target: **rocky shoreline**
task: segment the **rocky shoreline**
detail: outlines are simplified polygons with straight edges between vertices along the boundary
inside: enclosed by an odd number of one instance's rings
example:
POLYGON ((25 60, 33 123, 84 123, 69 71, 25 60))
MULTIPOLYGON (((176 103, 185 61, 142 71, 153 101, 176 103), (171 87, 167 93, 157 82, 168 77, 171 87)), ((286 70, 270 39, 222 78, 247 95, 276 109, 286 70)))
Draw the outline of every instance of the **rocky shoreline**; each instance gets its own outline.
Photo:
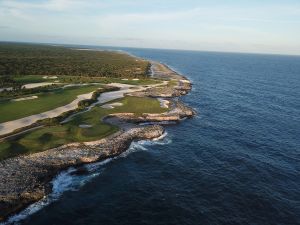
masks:
POLYGON ((194 110, 186 106, 178 100, 168 99, 186 94, 191 90, 192 86, 189 80, 173 71, 163 64, 152 62, 153 77, 160 79, 167 79, 173 84, 166 87, 155 87, 147 89, 143 91, 133 92, 129 95, 167 98, 170 103, 170 111, 160 114, 144 114, 137 116, 129 113, 115 114, 109 116, 106 121, 121 126, 121 130, 114 134, 98 141, 70 144, 38 153, 10 158, 0 162, 0 221, 3 221, 15 213, 20 211, 29 205, 41 199, 52 191, 51 180, 60 172, 71 167, 79 167, 85 164, 102 160, 119 155, 127 149, 132 141, 157 138, 163 135, 164 131, 163 127, 159 125, 137 125, 141 122, 179 121, 184 118, 191 117, 196 114, 194 110), (126 123, 131 123, 131 126, 125 126, 126 123))
POLYGON ((94 162, 118 155, 127 149, 133 140, 150 139, 159 137, 164 133, 164 128, 156 125, 134 128, 124 132, 119 132, 110 137, 97 141, 89 143, 81 143, 71 144, 30 155, 11 158, 0 162, 0 178, 1 182, 0 199, 0 211, 1 219, 4 220, 10 215, 21 210, 30 204, 41 199, 52 191, 50 181, 61 171, 73 166, 78 167, 84 164, 94 162))
POLYGON ((196 113, 194 110, 184 105, 184 104, 177 100, 178 101, 172 101, 172 103, 171 110, 167 112, 159 114, 149 113, 144 113, 140 116, 137 116, 133 113, 121 113, 111 114, 110 117, 115 117, 122 121, 133 123, 157 122, 164 122, 162 121, 171 122, 177 122, 185 118, 189 118, 193 117, 196 113))

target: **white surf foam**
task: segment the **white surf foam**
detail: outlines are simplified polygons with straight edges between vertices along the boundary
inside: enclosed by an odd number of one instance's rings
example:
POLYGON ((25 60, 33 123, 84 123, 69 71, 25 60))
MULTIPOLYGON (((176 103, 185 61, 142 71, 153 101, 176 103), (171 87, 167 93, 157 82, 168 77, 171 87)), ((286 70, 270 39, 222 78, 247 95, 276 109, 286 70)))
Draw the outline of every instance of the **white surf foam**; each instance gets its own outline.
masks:
POLYGON ((11 217, 5 222, 0 224, 1 225, 16 225, 21 224, 22 220, 26 219, 28 216, 32 215, 53 202, 57 201, 65 191, 76 191, 103 171, 103 166, 119 158, 123 158, 128 156, 129 154, 140 151, 147 151, 146 146, 153 145, 163 145, 171 143, 171 139, 167 135, 167 131, 163 135, 155 139, 151 140, 134 141, 127 150, 118 156, 113 158, 109 158, 105 160, 99 162, 88 164, 84 166, 87 170, 89 174, 81 175, 76 175, 76 168, 71 167, 67 170, 60 173, 53 179, 52 184, 52 193, 37 202, 32 204, 21 212, 11 217))
POLYGON ((157 125, 155 124, 163 125, 167 125, 176 124, 176 121, 162 121, 158 122, 146 122, 140 123, 138 124, 142 126, 145 125, 157 125))
POLYGON ((60 173, 53 179, 52 184, 52 191, 49 195, 44 197, 44 198, 37 202, 32 204, 24 210, 21 212, 9 218, 6 222, 2 223, 0 223, 0 225, 7 225, 16 224, 16 225, 20 224, 22 220, 26 219, 29 216, 37 212, 46 206, 55 201, 57 201, 62 194, 67 191, 73 191, 77 190, 93 178, 100 174, 97 172, 82 176, 71 175, 77 170, 74 168, 69 168, 69 169, 60 173))

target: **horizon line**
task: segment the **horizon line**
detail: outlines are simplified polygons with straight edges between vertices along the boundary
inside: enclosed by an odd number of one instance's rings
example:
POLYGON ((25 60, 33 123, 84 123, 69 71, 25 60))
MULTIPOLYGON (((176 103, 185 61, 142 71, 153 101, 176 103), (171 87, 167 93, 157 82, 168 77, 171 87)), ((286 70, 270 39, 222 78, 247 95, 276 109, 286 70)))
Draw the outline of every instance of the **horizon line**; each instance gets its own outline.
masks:
POLYGON ((119 48, 138 49, 159 50, 179 51, 183 51, 200 52, 215 53, 242 54, 263 55, 283 56, 300 57, 300 53, 298 54, 277 53, 258 52, 254 52, 224 51, 206 50, 190 49, 186 49, 166 48, 144 47, 138 47, 118 46, 105 45, 89 44, 82 44, 58 43, 44 42, 24 41, 14 41, 0 40, 0 43, 9 43, 30 44, 50 45, 69 46, 87 46, 92 47, 119 48))

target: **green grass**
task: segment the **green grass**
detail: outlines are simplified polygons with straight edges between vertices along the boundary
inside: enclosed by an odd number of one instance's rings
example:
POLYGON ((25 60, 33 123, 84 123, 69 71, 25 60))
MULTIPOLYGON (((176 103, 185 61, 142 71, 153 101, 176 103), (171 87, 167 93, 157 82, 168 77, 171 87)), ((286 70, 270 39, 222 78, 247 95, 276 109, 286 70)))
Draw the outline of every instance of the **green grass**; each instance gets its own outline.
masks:
POLYGON ((127 112, 134 113, 139 116, 143 113, 160 113, 168 111, 164 108, 161 108, 158 100, 150 98, 130 97, 125 97, 121 99, 113 101, 111 102, 120 102, 124 104, 122 106, 118 106, 112 109, 106 109, 99 106, 95 107, 88 112, 75 116, 73 120, 63 125, 41 128, 6 141, 0 142, 0 160, 22 154, 29 154, 60 146, 61 145, 74 142, 80 142, 97 140, 109 135, 117 131, 118 127, 103 123, 101 120, 104 116, 114 113, 127 112), (79 128, 80 124, 87 124, 93 126, 89 128, 79 128))
POLYGON ((86 85, 88 86, 75 87, 71 87, 63 89, 59 89, 55 91, 46 93, 38 94, 38 99, 27 100, 15 102, 8 100, 0 102, 0 123, 4 122, 19 119, 28 116, 40 113, 68 104, 74 100, 78 95, 88 93, 94 91, 101 86, 97 85, 86 85))
POLYGON ((105 84, 112 83, 119 83, 135 85, 148 85, 162 83, 162 81, 155 79, 147 78, 143 78, 138 80, 134 80, 129 78, 128 80, 124 80, 119 78, 97 77, 77 76, 69 76, 63 75, 65 76, 59 76, 58 80, 63 83, 101 83, 105 84))
POLYGON ((138 115, 139 115, 143 113, 162 113, 167 111, 167 109, 165 108, 161 108, 160 103, 157 99, 141 97, 126 97, 121 100, 122 101, 116 101, 123 103, 123 106, 120 106, 110 110, 115 113, 121 112, 125 112, 134 113, 138 115))
POLYGON ((26 84, 33 83, 48 82, 52 82, 56 80, 57 79, 46 79, 42 78, 45 76, 41 75, 28 75, 26 76, 18 76, 12 77, 13 79, 19 83, 26 84))
POLYGON ((99 77, 77 76, 60 75, 57 79, 45 79, 44 80, 43 75, 28 75, 24 76, 11 76, 11 78, 19 83, 26 84, 30 83, 51 82, 57 80, 62 83, 101 83, 105 84, 112 83, 121 83, 135 85, 147 85, 161 83, 162 81, 156 79, 146 78, 142 78, 138 80, 132 80, 134 79, 130 78, 127 80, 123 80, 120 78, 99 77))

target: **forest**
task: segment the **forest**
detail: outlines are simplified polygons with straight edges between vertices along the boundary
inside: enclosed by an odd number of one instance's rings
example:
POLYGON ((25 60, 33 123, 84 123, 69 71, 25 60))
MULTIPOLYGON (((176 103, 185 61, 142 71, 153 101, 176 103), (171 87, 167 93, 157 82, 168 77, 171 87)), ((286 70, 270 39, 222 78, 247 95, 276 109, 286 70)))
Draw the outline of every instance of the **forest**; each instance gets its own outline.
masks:
MULTIPOLYGON (((122 78, 122 77, 131 78, 142 78, 146 76, 150 66, 149 62, 144 60, 138 59, 121 52, 86 50, 80 50, 69 47, 56 46, 37 44, 28 44, 0 42, 0 75, 16 75, 20 76, 27 75, 63 75, 78 76, 122 78)), ((9 82, 6 77, 4 82, 9 82)))

